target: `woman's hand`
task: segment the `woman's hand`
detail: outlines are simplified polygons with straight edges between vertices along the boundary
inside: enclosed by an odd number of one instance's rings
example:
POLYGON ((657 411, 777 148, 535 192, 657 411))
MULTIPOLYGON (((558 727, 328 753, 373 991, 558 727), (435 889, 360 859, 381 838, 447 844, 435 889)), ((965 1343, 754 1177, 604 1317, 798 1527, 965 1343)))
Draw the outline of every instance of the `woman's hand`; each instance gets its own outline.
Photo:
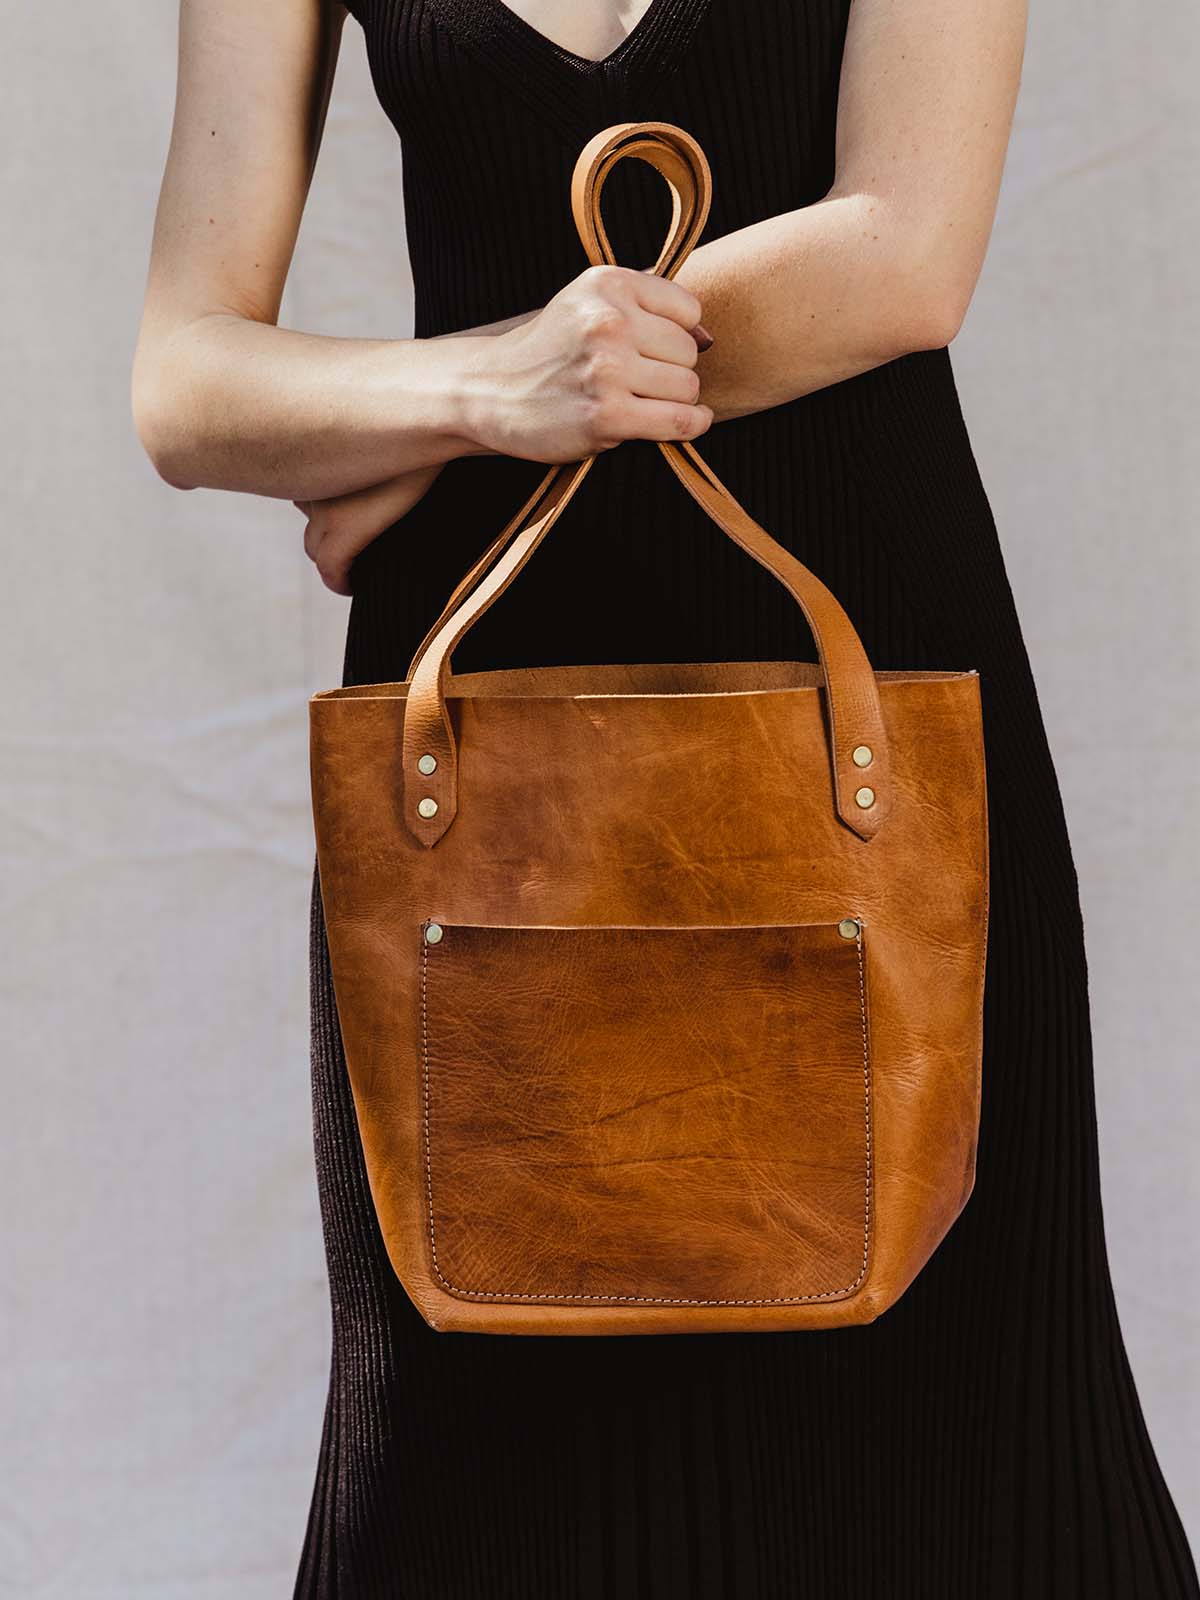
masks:
MULTIPOLYGON (((499 347, 504 338, 529 333, 528 343, 513 341, 491 365, 496 372, 517 376, 517 388, 524 401, 518 418, 503 417, 495 431, 497 440, 508 430, 527 428, 538 450, 529 453, 513 448, 520 434, 512 430, 508 452, 550 461, 578 459, 629 437, 693 438, 712 422, 711 410, 695 403, 700 384, 693 369, 698 353, 713 341, 700 324, 697 297, 658 277, 648 286, 623 281, 649 276, 619 268, 589 269, 544 308, 483 327, 437 336, 441 339, 485 336, 499 347), (542 395, 536 389, 538 368, 555 376, 553 397, 542 395), (574 416, 565 416, 567 392, 575 391, 574 416), (667 430, 648 435, 637 431, 648 425, 667 430), (647 393, 633 390, 639 382, 647 393)), ((292 501, 308 518, 303 546, 327 587, 341 595, 351 595, 350 569, 359 553, 410 510, 428 490, 442 466, 410 471, 368 488, 328 499, 292 501)), ((479 451, 491 454, 502 447, 479 440, 479 451)))
POLYGON ((441 471, 441 465, 414 470, 371 487, 331 499, 293 502, 308 519, 304 539, 305 554, 313 561, 325 585, 338 595, 351 595, 350 571, 355 558, 379 535, 406 514, 421 499, 441 471))
POLYGON ((534 316, 490 339, 464 400, 467 431, 481 449, 548 463, 573 461, 612 447, 625 439, 673 440, 697 438, 711 426, 713 411, 699 402, 700 380, 694 368, 701 348, 711 342, 699 323, 702 308, 695 294, 673 281, 631 268, 604 266, 587 268, 534 316))

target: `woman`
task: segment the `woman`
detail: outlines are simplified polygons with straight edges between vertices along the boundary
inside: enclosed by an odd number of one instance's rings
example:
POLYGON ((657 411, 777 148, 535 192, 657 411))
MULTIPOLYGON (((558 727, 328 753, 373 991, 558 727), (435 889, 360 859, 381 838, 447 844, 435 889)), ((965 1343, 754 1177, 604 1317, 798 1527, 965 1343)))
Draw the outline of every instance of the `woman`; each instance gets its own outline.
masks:
POLYGON ((824 1334, 558 1340, 434 1335, 390 1271, 372 1209, 341 1048, 318 895, 312 929, 316 1152, 333 1300, 333 1377, 297 1596, 308 1600, 735 1600, 1027 1597, 1175 1600, 1200 1594, 1187 1545, 1145 1431, 1114 1308, 1100 1205, 1084 945, 1075 872, 1034 685, 992 520, 959 409, 947 350, 970 300, 992 223, 1023 51, 1024 0, 649 0, 520 0, 355 0, 381 101, 403 139, 406 215, 418 304, 413 341, 321 339, 275 326, 346 14, 331 0, 184 0, 179 97, 135 372, 134 411, 146 447, 166 480, 291 498, 306 515, 306 548, 329 587, 352 595, 346 681, 395 680, 457 579, 552 463, 604 452, 543 553, 455 656, 458 669, 551 663, 811 657, 811 644, 787 599, 684 497, 650 440, 703 437, 702 450, 750 512, 826 580, 848 610, 876 668, 978 667, 983 687, 993 850, 979 1175, 968 1209, 901 1302, 871 1327, 824 1334), (673 284, 635 270, 655 256, 667 220, 660 180, 625 162, 606 190, 606 219, 624 269, 586 270, 566 199, 575 154, 600 127, 645 117, 679 124, 698 137, 714 166, 714 205, 704 239, 673 284))

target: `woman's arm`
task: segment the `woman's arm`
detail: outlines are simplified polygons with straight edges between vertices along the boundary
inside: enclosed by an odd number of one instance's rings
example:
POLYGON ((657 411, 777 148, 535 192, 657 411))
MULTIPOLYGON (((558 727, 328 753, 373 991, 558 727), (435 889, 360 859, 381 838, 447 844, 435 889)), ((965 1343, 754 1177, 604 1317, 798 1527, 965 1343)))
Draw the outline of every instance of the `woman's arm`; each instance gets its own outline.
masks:
MULTIPOLYGON (((843 59, 838 109, 835 182, 822 201, 714 239, 691 254, 677 280, 696 292, 715 341, 700 366, 701 396, 720 420, 766 409, 917 350, 942 347, 956 335, 976 283, 991 230, 1023 59, 1026 0, 853 0, 843 59)), ((329 587, 347 593, 354 556, 423 494, 426 483, 402 478, 374 493, 301 506, 310 520, 305 543, 329 587)), ((509 347, 521 337, 519 329, 494 343, 475 430, 494 449, 506 448, 503 429, 514 408, 504 380, 509 347)))
MULTIPOLYGON (((476 418, 487 414, 498 370, 495 334, 408 341, 326 338, 275 326, 320 140, 345 10, 329 0, 182 0, 176 116, 156 224, 144 315, 133 371, 133 409, 140 436, 161 474, 179 487, 209 486, 311 501, 347 495, 408 474, 428 474, 453 456, 495 447, 479 437, 476 418)), ((710 424, 711 413, 697 402, 696 341, 688 331, 699 319, 699 303, 687 288, 624 270, 583 274, 504 347, 504 441, 514 452, 545 460, 569 460, 624 437, 694 438, 710 424)))
POLYGON ((1027 0, 852 0, 837 109, 836 179, 827 196, 817 204, 765 220, 699 247, 682 267, 678 280, 696 292, 715 342, 701 365, 702 393, 718 421, 773 406, 919 349, 943 347, 956 335, 975 287, 992 227, 1023 57, 1027 0))
MULTIPOLYGON (((956 336, 977 281, 993 222, 1023 60, 1027 0, 852 0, 838 100, 834 183, 822 201, 753 224, 700 246, 685 262, 676 281, 695 291, 714 341, 701 367, 702 396, 718 421, 772 407, 914 351, 942 347, 956 336)), ((488 448, 503 449, 513 407, 507 402, 508 346, 526 335, 522 327, 498 338, 484 358, 490 372, 474 427, 488 448)))

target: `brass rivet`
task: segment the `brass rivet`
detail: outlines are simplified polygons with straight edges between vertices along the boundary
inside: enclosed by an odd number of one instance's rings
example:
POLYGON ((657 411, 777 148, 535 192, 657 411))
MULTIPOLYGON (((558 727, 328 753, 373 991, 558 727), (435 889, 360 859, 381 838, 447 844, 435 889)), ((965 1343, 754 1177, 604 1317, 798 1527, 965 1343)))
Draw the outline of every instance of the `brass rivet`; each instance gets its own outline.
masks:
POLYGON ((423 775, 431 775, 437 768, 437 758, 431 754, 424 754, 419 759, 417 763, 418 771, 423 775))
POLYGON ((443 927, 439 924, 435 922, 431 922, 426 925, 424 937, 427 944, 432 945, 436 945, 443 939, 444 933, 443 927))
POLYGON ((841 936, 846 939, 856 939, 860 932, 860 925, 858 921, 850 917, 839 922, 838 931, 841 936))
POLYGON ((852 751, 852 760, 858 767, 865 767, 870 765, 873 758, 873 753, 870 747, 865 745, 860 745, 852 751))
POLYGON ((866 809, 871 807, 875 802, 876 797, 873 789, 865 785, 857 791, 855 795, 855 799, 860 808, 866 809))
POLYGON ((434 817, 438 811, 438 804, 436 800, 431 797, 426 796, 419 801, 417 809, 419 814, 422 818, 427 819, 434 817))

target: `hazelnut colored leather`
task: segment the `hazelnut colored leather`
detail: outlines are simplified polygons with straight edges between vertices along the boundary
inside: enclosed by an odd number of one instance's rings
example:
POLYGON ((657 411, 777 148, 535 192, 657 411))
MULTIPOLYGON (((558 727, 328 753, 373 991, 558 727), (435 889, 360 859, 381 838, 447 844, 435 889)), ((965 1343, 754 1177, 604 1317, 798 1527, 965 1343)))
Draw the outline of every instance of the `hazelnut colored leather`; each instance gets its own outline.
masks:
MULTIPOLYGON (((819 1328, 873 1320, 902 1294, 958 1216, 975 1182, 988 907, 987 803, 979 677, 973 670, 874 672, 846 612, 823 584, 749 517, 690 444, 659 446, 679 481, 725 532, 784 585, 810 623, 819 661, 537 668, 453 675, 453 648, 524 567, 586 477, 591 460, 554 467, 452 594, 401 683, 347 687, 311 700, 311 767, 321 889, 342 1032, 373 1200, 393 1267, 428 1324, 447 1331, 596 1334, 819 1328)), ((709 167, 694 140, 670 124, 638 122, 604 130, 581 151, 571 192, 578 229, 592 261, 612 260, 599 212, 599 192, 615 161, 631 155, 654 164, 673 191, 673 223, 655 270, 672 275, 700 235, 709 206, 709 167)))

